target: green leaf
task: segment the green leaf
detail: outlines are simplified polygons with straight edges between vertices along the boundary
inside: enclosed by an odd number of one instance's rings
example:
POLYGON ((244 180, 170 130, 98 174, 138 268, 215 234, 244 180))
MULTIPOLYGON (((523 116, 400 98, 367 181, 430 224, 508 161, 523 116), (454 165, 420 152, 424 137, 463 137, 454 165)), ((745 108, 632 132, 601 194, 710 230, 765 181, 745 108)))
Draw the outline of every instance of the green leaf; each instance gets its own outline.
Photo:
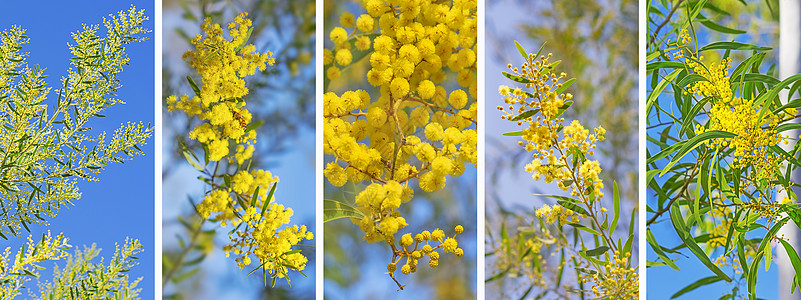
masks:
POLYGON ((546 44, 544 41, 543 43, 537 52, 534 57, 539 57, 543 50, 546 44))
POLYGON ((514 42, 516 46, 516 47, 523 58, 524 60, 528 61, 528 55, 527 53, 521 45, 515 40, 514 42))
MULTIPOLYGON (((780 228, 790 220, 789 218, 784 218, 779 221, 771 227, 765 235, 756 251, 756 255, 751 263, 750 269, 749 269, 747 277, 748 289, 749 295, 755 295, 756 282, 758 270, 758 266, 760 261, 765 254, 765 251, 771 251, 771 248, 768 246, 773 238, 780 228)), ((771 264, 768 260, 765 264, 771 264)))
POLYGON ((264 120, 259 120, 255 122, 251 122, 250 124, 248 124, 244 131, 246 133, 259 127, 264 124, 264 120))
POLYGON ((485 282, 489 282, 500 278, 507 274, 511 268, 511 266, 510 266, 506 268, 506 269, 499 273, 485 280, 485 282))
POLYGON ((251 201, 250 205, 251 207, 255 207, 257 202, 257 200, 260 190, 261 186, 257 186, 251 196, 251 201))
POLYGON ((712 30, 727 34, 742 34, 747 32, 745 31, 729 28, 707 20, 708 21, 701 21, 701 24, 712 30))
POLYGON ((760 109, 759 116, 760 121, 770 105, 764 105, 764 103, 772 101, 777 98, 780 91, 794 82, 801 80, 801 74, 795 74, 783 80, 779 83, 772 87, 771 90, 766 93, 761 93, 754 102, 754 105, 762 105, 764 106, 760 109))
POLYGON ((549 72, 559 65, 562 61, 560 60, 558 60, 554 62, 549 64, 546 66, 541 67, 539 74, 542 75, 543 75, 549 72))
MULTIPOLYGON (((693 214, 695 218, 697 224, 702 224, 700 217, 700 205, 702 184, 702 179, 705 176, 697 176, 696 185, 693 202, 693 214)), ((701 173, 705 172, 705 169, 702 164, 700 171, 701 173)))
POLYGON ((719 49, 730 50, 749 50, 764 51, 773 49, 768 47, 761 47, 754 45, 735 42, 724 42, 714 42, 700 48, 697 52, 701 52, 709 50, 715 50, 719 49))
POLYGON ((647 229, 647 235, 646 233, 647 242, 650 244, 651 248, 663 262, 672 268, 678 271, 680 270, 678 266, 669 258, 667 256, 662 249, 662 248, 658 243, 652 233, 650 229, 647 229))
POLYGON ((684 63, 671 61, 655 61, 657 62, 652 62, 647 64, 646 67, 646 71, 650 71, 656 69, 681 69, 685 68, 686 65, 684 63))
POLYGON ((678 203, 676 202, 670 207, 670 216, 674 229, 687 247, 705 266, 716 274, 722 279, 731 283, 731 279, 711 261, 707 255, 694 240, 685 225, 683 219, 678 203))
POLYGON ((274 183, 269 192, 266 199, 264 201, 262 208, 262 216, 264 216, 266 214, 268 205, 272 201, 275 189, 276 189, 278 182, 274 183))
POLYGON ((609 250, 609 247, 605 246, 602 246, 597 248, 585 251, 585 254, 588 256, 597 256, 603 254, 609 250))
POLYGON ((576 78, 572 78, 562 83, 562 86, 556 89, 554 93, 558 95, 562 94, 562 93, 576 81, 576 78))
POLYGON ((610 226, 609 236, 612 236, 616 228, 618 221, 620 213, 620 203, 619 190, 615 180, 614 182, 613 180, 613 190, 614 210, 614 214, 612 222, 610 226))
POLYGON ((742 82, 755 82, 764 83, 770 85, 775 85, 780 83, 781 81, 771 76, 757 73, 746 73, 741 76, 735 77, 730 78, 730 82, 740 82, 742 78, 742 82))
POLYGON ((798 207, 794 204, 783 204, 780 208, 779 212, 786 212, 790 218, 790 219, 794 221, 795 224, 801 224, 801 212, 798 207))
POLYGON ((778 239, 782 244, 784 248, 790 259, 792 265, 795 272, 795 279, 797 282, 801 282, 801 260, 791 244, 782 239, 778 239))
POLYGON ((187 150, 183 151, 183 156, 185 157, 186 161, 190 163, 193 167, 199 171, 203 171, 204 169, 204 167, 202 166, 197 162, 195 160, 189 152, 190 151, 187 150))
POLYGON ((195 268, 191 270, 180 275, 173 277, 172 281, 175 283, 178 283, 190 277, 196 273, 201 269, 199 268, 195 268))
MULTIPOLYGON (((510 120, 512 121, 517 121, 525 119, 534 115, 540 111, 539 109, 531 109, 533 110, 526 111, 515 117, 510 120)), ((570 107, 573 103, 573 101, 565 101, 562 106, 559 107, 559 114, 560 114, 565 110, 570 107)))
POLYGON ((246 37, 240 44, 235 47, 234 52, 238 53, 246 45, 251 36, 253 29, 253 27, 250 27, 246 35, 246 37))
POLYGON ((506 72, 502 72, 503 75, 511 80, 512 80, 519 83, 528 84, 533 82, 529 80, 529 79, 521 77, 517 75, 511 74, 506 72))
POLYGON ((517 116, 512 119, 511 121, 516 121, 525 119, 534 115, 539 112, 539 109, 533 109, 524 112, 517 116))
POLYGON ((342 218, 358 218, 360 219, 365 217, 365 215, 355 208, 342 202, 337 201, 333 200, 325 199, 324 202, 323 214, 323 218, 324 222, 326 222, 342 218))
POLYGON ((195 94, 198 96, 200 96, 200 90, 194 81, 191 76, 186 76, 187 80, 195 94))
POLYGON ((703 142, 710 139, 719 138, 731 138, 737 135, 723 131, 715 130, 713 131, 708 131, 694 137, 688 140, 678 152, 674 155, 672 160, 668 164, 662 171, 659 176, 661 176, 670 171, 672 166, 676 163, 688 153, 697 147, 703 142))
POLYGON ((577 213, 583 214, 585 215, 589 215, 587 211, 583 208, 571 202, 564 200, 560 200, 556 202, 565 208, 569 209, 577 213))
POLYGON ((602 235, 597 231, 591 228, 581 224, 575 223, 568 223, 566 224, 574 227, 577 229, 582 230, 588 232, 597 236, 598 236, 602 235))
POLYGON ((681 87, 685 87, 689 85, 690 84, 701 81, 708 81, 706 78, 697 74, 691 74, 684 77, 678 82, 678 86, 681 87))
POLYGON ((652 107, 656 102, 659 96, 669 83, 673 81, 677 77, 680 72, 685 71, 682 69, 676 69, 663 78, 651 92, 648 96, 646 104, 647 104, 647 111, 650 111, 650 107, 652 107))
POLYGON ((510 132, 504 133, 501 135, 506 136, 523 136, 523 131, 514 131, 516 132, 510 132))
POLYGON ((676 298, 699 287, 711 284, 717 282, 721 280, 721 278, 717 276, 709 276, 711 277, 707 277, 700 279, 693 283, 683 288, 674 294, 671 298, 672 299, 676 298))

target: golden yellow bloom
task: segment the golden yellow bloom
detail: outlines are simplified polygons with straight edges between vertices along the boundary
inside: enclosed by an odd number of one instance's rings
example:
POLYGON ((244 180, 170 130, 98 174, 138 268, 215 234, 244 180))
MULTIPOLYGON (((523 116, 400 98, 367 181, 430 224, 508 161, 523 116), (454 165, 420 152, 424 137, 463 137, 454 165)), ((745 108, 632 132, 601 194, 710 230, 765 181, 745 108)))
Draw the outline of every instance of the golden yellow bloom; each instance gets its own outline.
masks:
MULTIPOLYGON (((271 53, 257 53, 253 44, 247 44, 251 25, 246 13, 241 13, 228 27, 229 38, 224 37, 222 27, 206 19, 201 28, 204 33, 191 41, 196 48, 185 53, 183 59, 202 76, 199 85, 189 78, 196 96, 168 97, 167 103, 170 110, 182 110, 190 116, 197 116, 202 121, 190 132, 189 137, 207 146, 208 160, 213 161, 227 160, 240 166, 254 154, 257 131, 246 129, 253 116, 245 107, 248 89, 245 85, 244 77, 255 74, 256 70, 262 70, 275 63, 271 53)), ((223 226, 230 224, 237 226, 237 230, 229 236, 231 243, 223 247, 227 257, 232 251, 236 256, 237 265, 242 268, 252 264, 251 257, 259 258, 258 265, 268 271, 274 279, 286 277, 288 269, 303 271, 308 258, 293 248, 304 239, 312 239, 314 235, 303 226, 289 224, 293 211, 276 202, 271 191, 280 180, 268 171, 259 169, 240 168, 235 174, 225 175, 224 184, 213 183, 211 189, 197 208, 202 217, 219 222, 223 226)), ((334 163, 326 171, 334 178, 346 178, 343 169, 334 163)), ((338 53, 336 60, 342 64, 349 53, 338 53)))
MULTIPOLYGON (((347 91, 341 94, 328 93, 324 94, 324 153, 331 156, 337 165, 327 165, 325 176, 336 187, 348 182, 358 183, 368 181, 367 187, 356 195, 356 204, 365 217, 354 221, 365 232, 364 239, 369 242, 383 241, 393 246, 399 240, 402 246, 412 242, 403 237, 398 239, 394 236, 408 224, 397 208, 412 199, 414 185, 427 193, 444 189, 448 177, 461 176, 467 163, 476 164, 477 134, 474 128, 477 117, 476 93, 475 17, 476 1, 459 1, 444 3, 430 0, 396 1, 367 0, 360 2, 368 14, 359 15, 352 29, 345 25, 332 29, 328 36, 334 44, 331 61, 342 68, 329 64, 325 76, 333 82, 346 73, 359 68, 343 68, 355 62, 357 50, 369 49, 369 38, 372 38, 372 52, 364 58, 369 61, 369 68, 363 75, 368 83, 375 87, 372 97, 365 91, 347 91), (346 42, 349 37, 355 39, 355 43, 346 42)), ((402 273, 415 273, 419 258, 400 250, 395 253, 396 258, 410 257, 401 269, 402 273)), ((419 244, 426 235, 422 233, 411 240, 419 244)), ((448 242, 448 251, 456 253, 456 246, 450 247, 455 240, 448 242)), ((438 266, 438 260, 431 258, 429 266, 438 266)), ((344 20, 350 17, 349 13, 340 17, 344 20)), ((435 239, 441 244, 445 239, 435 239)))

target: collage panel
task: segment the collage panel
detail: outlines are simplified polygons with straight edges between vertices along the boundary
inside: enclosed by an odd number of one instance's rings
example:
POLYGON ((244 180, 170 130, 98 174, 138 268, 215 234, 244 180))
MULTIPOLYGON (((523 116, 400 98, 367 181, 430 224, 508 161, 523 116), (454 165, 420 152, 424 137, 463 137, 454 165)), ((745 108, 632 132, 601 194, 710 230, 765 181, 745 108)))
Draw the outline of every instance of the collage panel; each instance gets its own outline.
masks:
POLYGON ((314 181, 315 167, 315 92, 313 88, 315 81, 315 0, 297 1, 163 1, 162 96, 163 156, 162 227, 162 290, 164 299, 315 299, 316 242, 314 181))
POLYGON ((29 2, 4 2, 0 11, 0 299, 67 299, 110 298, 127 295, 133 298, 151 298, 155 293, 154 262, 158 245, 154 245, 154 168, 155 164, 153 102, 154 96, 154 9, 152 1, 113 1, 86 7, 63 1, 44 6, 29 2))
POLYGON ((485 299, 639 299, 639 250, 638 159, 638 0, 612 1, 537 1, 488 1, 486 5, 486 139, 485 294, 485 299))
POLYGON ((324 1, 324 47, 323 128, 324 176, 324 298, 332 299, 472 299, 477 297, 477 219, 477 145, 478 141, 477 64, 477 1, 391 1, 369 0, 365 1, 324 1))
POLYGON ((799 210, 801 71, 801 2, 788 0, 600 0, 546 1, 494 0, 240 0, 86 1, 3 2, 0 6, 0 299, 640 299, 795 299, 801 297, 801 214, 799 210))
POLYGON ((669 2, 652 2, 647 9, 647 91, 646 108, 647 126, 647 236, 648 294, 680 299, 718 298, 725 299, 797 299, 801 261, 798 256, 800 215, 797 203, 799 163, 798 89, 801 84, 799 64, 799 3, 792 1, 727 1, 669 2))

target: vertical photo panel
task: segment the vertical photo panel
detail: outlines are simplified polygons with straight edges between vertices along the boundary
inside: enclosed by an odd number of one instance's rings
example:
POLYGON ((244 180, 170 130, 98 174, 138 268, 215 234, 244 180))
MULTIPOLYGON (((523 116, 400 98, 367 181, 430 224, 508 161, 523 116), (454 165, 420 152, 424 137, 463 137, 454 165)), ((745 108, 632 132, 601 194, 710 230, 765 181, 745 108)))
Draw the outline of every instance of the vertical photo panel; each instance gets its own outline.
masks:
POLYGON ((152 1, 107 1, 84 6, 69 2, 55 2, 45 5, 29 2, 3 2, 0 6, 0 299, 92 299, 150 298, 154 295, 157 280, 152 273, 157 247, 154 243, 154 156, 154 64, 153 17, 155 13, 152 1))
POLYGON ((647 234, 648 294, 679 299, 717 298, 740 299, 797 299, 801 261, 798 256, 800 215, 797 200, 799 171, 798 116, 800 75, 799 62, 799 4, 795 1, 699 1, 662 1, 651 3, 647 10, 647 99, 640 99, 647 102, 647 234))
POLYGON ((315 299, 315 264, 315 197, 313 180, 315 172, 314 118, 315 46, 315 1, 167 1, 163 2, 163 150, 162 289, 165 299, 315 299))
POLYGON ((639 299, 639 268, 638 179, 638 89, 638 2, 633 0, 591 1, 488 1, 486 5, 486 137, 486 164, 485 299, 639 299))
POLYGON ((468 0, 446 1, 369 1, 324 1, 324 75, 323 99, 324 133, 324 294, 327 299, 476 299, 477 230, 477 170, 478 111, 477 94, 477 2, 468 0))

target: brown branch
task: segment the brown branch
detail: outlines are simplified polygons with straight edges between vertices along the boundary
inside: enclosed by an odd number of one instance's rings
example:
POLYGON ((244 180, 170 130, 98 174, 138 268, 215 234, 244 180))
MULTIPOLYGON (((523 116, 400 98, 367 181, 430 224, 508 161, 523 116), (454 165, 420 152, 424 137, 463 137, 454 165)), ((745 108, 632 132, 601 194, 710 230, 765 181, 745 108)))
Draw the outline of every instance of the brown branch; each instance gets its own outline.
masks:
POLYGON ((675 197, 671 199, 665 207, 659 210, 646 222, 646 226, 648 226, 655 222, 657 218, 666 212, 672 205, 677 199, 681 198, 684 193, 688 188, 689 184, 692 180, 688 179, 694 177, 697 173, 697 164, 693 170, 691 175, 688 178, 675 197))
MULTIPOLYGON (((450 114, 453 115, 458 115, 451 109, 446 109, 432 103, 429 103, 421 99, 407 96, 407 97, 402 100, 405 101, 410 101, 417 102, 436 109, 450 114)), ((470 121, 475 124, 477 124, 477 122, 473 119, 462 116, 462 118, 463 118, 470 121)))
POLYGON ((338 118, 346 116, 354 116, 358 118, 360 116, 367 116, 367 113, 365 112, 360 112, 356 113, 352 112, 346 112, 348 113, 340 114, 327 114, 323 116, 326 118, 330 118, 335 117, 333 118, 338 118))
POLYGON ((658 25, 656 29, 655 30, 653 35, 649 37, 649 41, 648 44, 653 43, 655 44, 655 39, 662 27, 666 25, 669 21, 672 16, 684 0, 679 0, 673 7, 662 23, 658 25))

